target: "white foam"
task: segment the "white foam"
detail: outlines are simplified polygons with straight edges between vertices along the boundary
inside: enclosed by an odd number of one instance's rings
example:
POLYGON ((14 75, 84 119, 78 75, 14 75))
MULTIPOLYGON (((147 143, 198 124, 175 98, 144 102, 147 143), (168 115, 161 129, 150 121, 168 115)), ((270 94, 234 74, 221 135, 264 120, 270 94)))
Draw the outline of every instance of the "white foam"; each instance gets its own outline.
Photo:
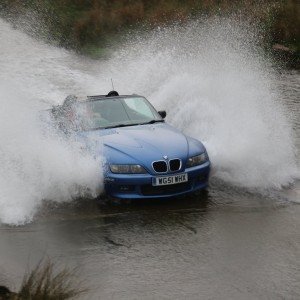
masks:
MULTIPOLYGON (((73 56, 65 51, 50 47, 36 41, 22 33, 16 31, 4 22, 0 21, 1 32, 0 36, 2 43, 0 52, 0 76, 1 80, 0 89, 1 104, 0 117, 0 154, 0 219, 1 223, 18 224, 30 222, 44 199, 49 199, 57 201, 69 201, 83 193, 94 197, 101 191, 102 183, 101 159, 96 160, 91 156, 82 152, 75 142, 63 140, 50 131, 46 135, 42 128, 38 116, 41 109, 48 108, 53 104, 61 102, 73 85, 76 92, 80 87, 79 72, 66 65, 73 56)), ((81 72, 82 79, 90 77, 81 72)))

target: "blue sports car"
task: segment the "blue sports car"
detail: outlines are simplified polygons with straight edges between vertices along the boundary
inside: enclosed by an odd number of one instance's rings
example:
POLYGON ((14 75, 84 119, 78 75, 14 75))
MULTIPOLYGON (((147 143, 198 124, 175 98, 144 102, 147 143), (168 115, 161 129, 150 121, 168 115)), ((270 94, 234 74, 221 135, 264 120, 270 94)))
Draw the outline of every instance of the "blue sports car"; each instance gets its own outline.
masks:
POLYGON ((101 151, 105 158, 104 173, 104 179, 105 193, 110 196, 118 198, 150 198, 171 197, 201 190, 207 187, 210 170, 210 161, 204 145, 199 141, 187 136, 165 122, 166 112, 162 111, 157 112, 154 108, 144 97, 137 95, 119 95, 116 91, 112 91, 108 95, 90 96, 84 101, 77 101, 75 96, 66 98, 64 104, 51 110, 61 129, 66 133, 75 130, 76 134, 87 140, 93 140, 96 136, 104 146, 101 151))

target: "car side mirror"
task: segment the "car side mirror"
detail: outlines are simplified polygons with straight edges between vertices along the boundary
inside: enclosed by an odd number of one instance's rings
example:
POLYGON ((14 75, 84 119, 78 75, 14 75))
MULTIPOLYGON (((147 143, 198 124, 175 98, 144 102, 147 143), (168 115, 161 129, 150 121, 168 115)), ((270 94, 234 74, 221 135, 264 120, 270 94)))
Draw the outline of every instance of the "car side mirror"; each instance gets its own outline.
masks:
POLYGON ((158 111, 159 115, 164 119, 166 116, 167 115, 166 111, 158 111))

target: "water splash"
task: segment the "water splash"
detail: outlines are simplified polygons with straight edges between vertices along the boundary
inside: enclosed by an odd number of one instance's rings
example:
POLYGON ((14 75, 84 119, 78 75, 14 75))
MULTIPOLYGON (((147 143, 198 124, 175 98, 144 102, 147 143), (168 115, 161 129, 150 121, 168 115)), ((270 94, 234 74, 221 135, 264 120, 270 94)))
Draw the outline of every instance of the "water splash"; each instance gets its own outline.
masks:
POLYGON ((276 84, 276 74, 260 46, 261 38, 264 34, 260 27, 236 19, 216 18, 211 20, 191 22, 185 26, 175 26, 158 30, 143 39, 131 40, 127 48, 120 50, 109 64, 117 87, 121 90, 129 93, 133 91, 146 95, 158 109, 166 109, 168 113, 168 121, 188 134, 202 140, 207 147, 212 161, 214 176, 231 184, 250 189, 276 189, 289 184, 300 175, 296 162, 294 142, 291 133, 291 125, 288 120, 289 112, 285 111, 280 92, 276 84))
MULTIPOLYGON (((0 22, 1 31, 0 37, 3 42, 0 52, 0 95, 2 103, 0 113, 1 126, 0 133, 0 156, 0 222, 11 224, 22 224, 32 221, 34 215, 44 199, 51 199, 59 202, 66 201, 83 194, 95 196, 100 192, 102 183, 101 162, 82 152, 75 142, 67 141, 60 138, 48 127, 46 135, 39 118, 40 111, 63 100, 63 95, 74 87, 75 92, 80 85, 77 70, 67 67, 67 61, 72 58, 72 54, 37 42, 23 34, 13 29, 6 23, 0 22)), ((85 78, 82 71, 80 78, 85 78)))
POLYGON ((217 18, 211 20, 193 21, 185 25, 158 29, 143 36, 130 37, 130 42, 114 53, 112 59, 105 61, 94 61, 79 57, 69 52, 39 42, 14 29, 0 19, 0 36, 2 43, 0 50, 0 93, 2 102, 1 117, 1 129, 0 214, 1 223, 19 224, 30 221, 44 198, 55 199, 59 201, 69 199, 77 193, 76 185, 87 187, 94 195, 99 187, 99 164, 76 151, 70 146, 51 138, 44 138, 34 120, 37 112, 54 104, 61 103, 66 95, 106 94, 111 88, 111 77, 117 90, 123 94, 138 93, 144 95, 159 109, 166 109, 168 113, 167 121, 190 135, 202 140, 207 147, 213 164, 213 176, 240 187, 268 189, 279 188, 292 182, 299 174, 295 160, 294 147, 286 112, 280 100, 280 94, 275 84, 275 75, 259 46, 261 31, 256 26, 237 20, 217 18))

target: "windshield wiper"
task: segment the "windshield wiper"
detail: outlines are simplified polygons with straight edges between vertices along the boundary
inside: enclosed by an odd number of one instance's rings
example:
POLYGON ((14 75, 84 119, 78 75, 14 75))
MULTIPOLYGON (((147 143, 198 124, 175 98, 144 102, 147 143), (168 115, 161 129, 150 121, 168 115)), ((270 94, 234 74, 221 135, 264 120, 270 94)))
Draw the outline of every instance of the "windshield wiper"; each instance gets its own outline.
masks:
POLYGON ((153 118, 153 120, 143 123, 138 124, 141 125, 152 124, 156 123, 161 122, 166 122, 163 120, 154 120, 153 118))
POLYGON ((136 126, 141 124, 139 123, 134 123, 132 124, 119 124, 105 127, 103 128, 108 129, 121 127, 136 126))
POLYGON ((152 120, 147 122, 141 123, 137 123, 127 124, 123 124, 123 123, 110 126, 104 127, 106 129, 116 128, 120 127, 135 126, 140 125, 153 124, 157 122, 166 122, 163 120, 152 120))
POLYGON ((131 126, 131 124, 115 124, 117 125, 108 126, 104 127, 104 129, 108 129, 122 127, 131 126))

